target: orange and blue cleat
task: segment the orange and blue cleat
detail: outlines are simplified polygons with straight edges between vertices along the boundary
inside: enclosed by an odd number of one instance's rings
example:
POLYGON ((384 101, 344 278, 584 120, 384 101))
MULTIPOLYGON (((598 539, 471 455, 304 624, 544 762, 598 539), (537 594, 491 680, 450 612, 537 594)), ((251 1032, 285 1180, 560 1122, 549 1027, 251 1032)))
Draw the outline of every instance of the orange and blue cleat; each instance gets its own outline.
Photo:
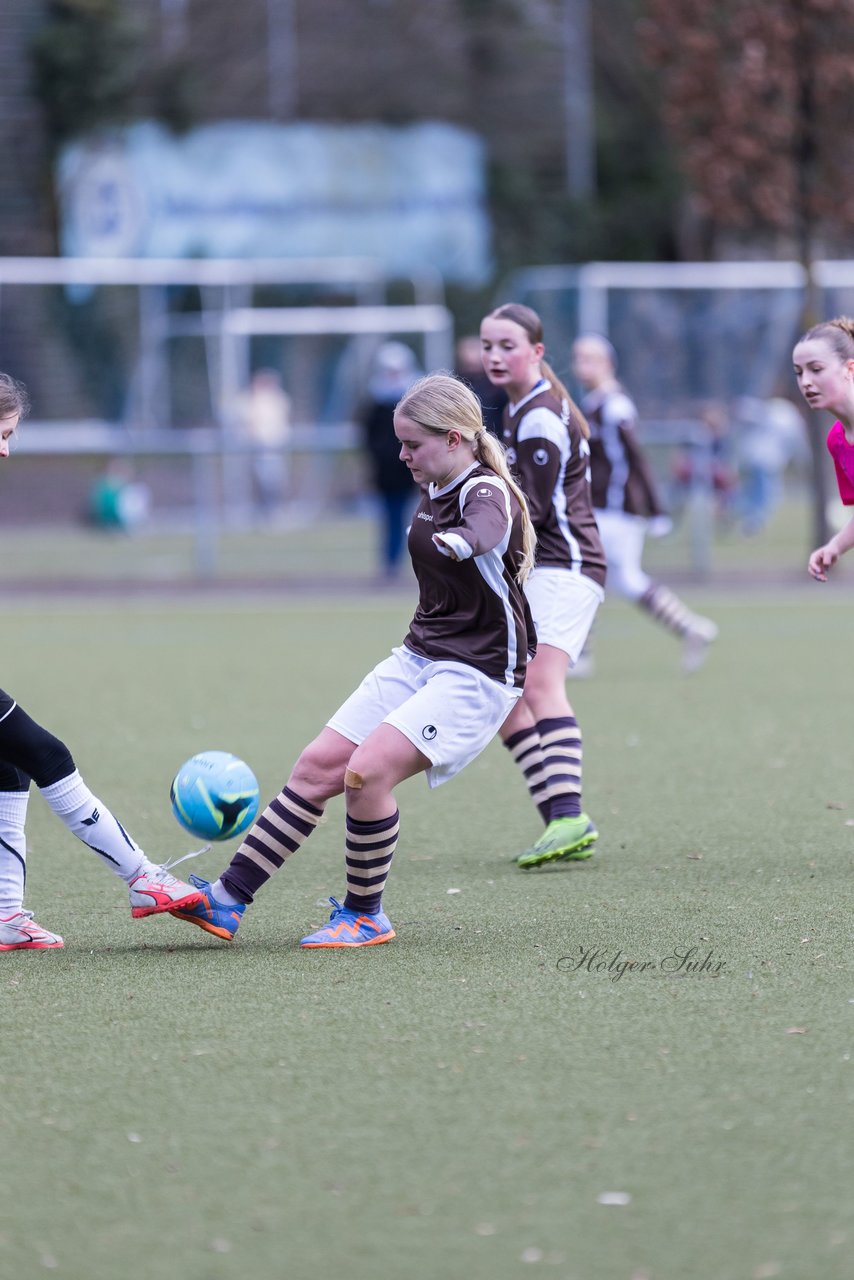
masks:
POLYGON ((333 909, 328 923, 320 929, 302 939, 300 946, 307 948, 334 948, 366 946, 388 942, 395 937, 395 932, 388 917, 381 911, 374 914, 360 913, 344 906, 334 899, 329 898, 333 909))
POLYGON ((192 874, 188 879, 199 890, 200 896, 194 905, 172 909, 170 913, 177 918, 194 924, 206 931, 226 941, 232 941, 246 908, 245 904, 225 904, 218 901, 212 896, 212 883, 192 874))

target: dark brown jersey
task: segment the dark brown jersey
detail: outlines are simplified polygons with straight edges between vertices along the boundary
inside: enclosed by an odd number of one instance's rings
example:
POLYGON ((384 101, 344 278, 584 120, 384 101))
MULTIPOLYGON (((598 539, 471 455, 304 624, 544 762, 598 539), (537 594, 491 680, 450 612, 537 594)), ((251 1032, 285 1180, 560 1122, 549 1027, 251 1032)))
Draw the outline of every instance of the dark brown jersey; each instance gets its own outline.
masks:
POLYGON ((638 441, 636 432, 638 415, 635 405, 618 384, 589 393, 581 404, 591 429, 590 443, 593 507, 644 517, 665 514, 659 499, 651 470, 638 441))
POLYGON ((522 555, 522 519, 520 505, 505 483, 484 465, 477 463, 440 491, 432 485, 422 496, 409 533, 409 549, 419 586, 419 602, 404 644, 414 652, 433 661, 454 661, 470 665, 501 684, 519 688, 523 686, 528 655, 535 651, 535 632, 527 603, 515 577, 522 555), (433 533, 443 533, 461 559, 453 560, 433 542, 433 533))
POLYGON ((588 577, 602 587, 605 583, 606 561, 591 501, 588 443, 568 404, 557 399, 547 381, 542 380, 517 404, 509 404, 504 411, 503 437, 509 463, 526 497, 537 536, 536 566, 565 568, 588 577))

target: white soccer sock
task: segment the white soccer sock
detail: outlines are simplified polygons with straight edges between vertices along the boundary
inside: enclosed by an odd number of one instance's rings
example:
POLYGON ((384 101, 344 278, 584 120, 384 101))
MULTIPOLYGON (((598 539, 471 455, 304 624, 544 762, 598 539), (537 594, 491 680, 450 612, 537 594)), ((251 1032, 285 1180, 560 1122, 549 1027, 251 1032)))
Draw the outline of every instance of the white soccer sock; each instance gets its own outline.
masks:
POLYGON ((119 877, 129 883, 142 870, 151 870, 153 866, 107 807, 90 792, 76 769, 71 775, 41 790, 51 808, 72 833, 102 858, 119 877))
POLYGON ((225 887, 220 879, 218 879, 211 887, 211 894, 216 901, 227 906, 232 906, 241 905, 240 900, 234 897, 225 887))
POLYGON ((29 795, 28 791, 0 792, 0 917, 7 917, 19 911, 23 902, 26 873, 26 847, 25 824, 29 795))

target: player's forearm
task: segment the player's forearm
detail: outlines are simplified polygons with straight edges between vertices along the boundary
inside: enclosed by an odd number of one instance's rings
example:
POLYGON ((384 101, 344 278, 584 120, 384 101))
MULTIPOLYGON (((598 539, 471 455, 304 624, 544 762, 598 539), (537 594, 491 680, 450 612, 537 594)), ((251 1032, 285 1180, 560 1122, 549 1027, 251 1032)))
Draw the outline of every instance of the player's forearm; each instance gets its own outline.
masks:
POLYGON ((843 555, 854 547, 854 515, 848 522, 848 523, 830 539, 827 545, 833 549, 839 556, 843 555))

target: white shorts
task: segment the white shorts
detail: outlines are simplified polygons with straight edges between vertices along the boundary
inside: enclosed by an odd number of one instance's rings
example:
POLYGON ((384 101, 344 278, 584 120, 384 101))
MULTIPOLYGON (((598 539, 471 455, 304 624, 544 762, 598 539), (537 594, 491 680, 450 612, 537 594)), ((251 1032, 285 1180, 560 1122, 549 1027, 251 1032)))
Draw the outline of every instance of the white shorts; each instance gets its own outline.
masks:
POLYGON ((651 580, 641 567, 641 563, 648 523, 645 518, 618 511, 597 508, 595 513, 608 566, 608 590, 632 601, 639 599, 651 585, 651 580))
POLYGON ((586 576, 573 573, 566 569, 543 567, 533 569, 526 582, 524 589, 531 611, 539 643, 554 646, 567 654, 573 666, 583 649, 598 608, 604 597, 603 588, 586 576))
POLYGON ((430 787, 438 786, 458 773, 488 745, 503 723, 522 691, 501 685, 466 664, 449 661, 433 662, 400 645, 368 674, 357 689, 329 720, 327 726, 359 745, 383 722, 396 728, 432 763, 426 774, 430 787))

